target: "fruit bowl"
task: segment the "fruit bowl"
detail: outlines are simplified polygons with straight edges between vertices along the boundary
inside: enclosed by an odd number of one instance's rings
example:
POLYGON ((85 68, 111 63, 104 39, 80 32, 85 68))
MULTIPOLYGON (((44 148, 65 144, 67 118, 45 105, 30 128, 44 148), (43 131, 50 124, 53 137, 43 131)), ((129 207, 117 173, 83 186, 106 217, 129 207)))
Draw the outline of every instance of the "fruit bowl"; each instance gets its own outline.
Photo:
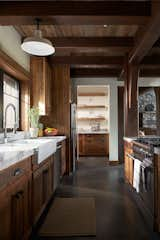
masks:
POLYGON ((47 136, 56 136, 58 134, 58 130, 54 128, 54 129, 49 130, 45 129, 44 131, 44 135, 47 136))

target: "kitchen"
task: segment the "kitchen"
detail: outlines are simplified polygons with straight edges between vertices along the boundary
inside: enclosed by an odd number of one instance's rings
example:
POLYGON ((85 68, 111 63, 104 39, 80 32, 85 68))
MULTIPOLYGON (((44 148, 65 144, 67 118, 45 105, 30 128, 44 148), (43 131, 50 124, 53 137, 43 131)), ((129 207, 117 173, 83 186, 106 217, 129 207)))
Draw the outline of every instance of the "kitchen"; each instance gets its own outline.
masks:
POLYGON ((1 1, 0 6, 0 145, 0 239, 32 239, 52 237, 57 239, 60 237, 77 239, 77 237, 99 239, 158 239, 160 230, 160 199, 159 186, 160 182, 159 165, 159 144, 160 128, 159 119, 160 85, 159 81, 160 75, 159 67, 160 3, 155 1, 72 1, 1 1))

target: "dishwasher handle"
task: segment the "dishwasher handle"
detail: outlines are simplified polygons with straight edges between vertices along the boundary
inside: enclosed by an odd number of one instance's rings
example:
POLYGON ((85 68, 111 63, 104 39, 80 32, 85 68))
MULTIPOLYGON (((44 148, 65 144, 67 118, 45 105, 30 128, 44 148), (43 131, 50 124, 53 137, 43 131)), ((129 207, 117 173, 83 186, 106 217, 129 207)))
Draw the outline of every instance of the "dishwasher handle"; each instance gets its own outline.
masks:
POLYGON ((58 145, 57 148, 57 150, 62 148, 62 145, 58 145))

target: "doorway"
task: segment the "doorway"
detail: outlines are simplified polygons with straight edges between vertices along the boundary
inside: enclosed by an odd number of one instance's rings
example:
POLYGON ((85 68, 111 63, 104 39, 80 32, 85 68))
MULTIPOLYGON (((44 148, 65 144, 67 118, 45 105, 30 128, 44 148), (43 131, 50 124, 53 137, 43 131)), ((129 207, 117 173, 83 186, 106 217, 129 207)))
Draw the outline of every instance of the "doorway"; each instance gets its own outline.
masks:
POLYGON ((95 157, 103 158, 106 163, 108 162, 109 150, 109 112, 110 108, 109 107, 110 103, 109 99, 110 93, 108 85, 102 86, 96 86, 92 85, 82 86, 82 85, 77 87, 77 156, 78 161, 84 157, 89 159, 95 157))

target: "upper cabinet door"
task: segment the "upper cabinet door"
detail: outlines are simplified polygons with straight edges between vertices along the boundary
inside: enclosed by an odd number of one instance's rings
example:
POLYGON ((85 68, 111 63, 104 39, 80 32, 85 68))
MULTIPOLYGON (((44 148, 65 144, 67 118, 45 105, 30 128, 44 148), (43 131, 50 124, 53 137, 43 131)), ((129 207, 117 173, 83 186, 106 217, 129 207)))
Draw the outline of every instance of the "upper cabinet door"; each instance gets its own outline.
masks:
POLYGON ((40 111, 40 115, 49 115, 49 114, 51 110, 51 69, 49 64, 47 58, 43 57, 31 57, 31 67, 32 81, 31 100, 31 105, 39 107, 40 111))

